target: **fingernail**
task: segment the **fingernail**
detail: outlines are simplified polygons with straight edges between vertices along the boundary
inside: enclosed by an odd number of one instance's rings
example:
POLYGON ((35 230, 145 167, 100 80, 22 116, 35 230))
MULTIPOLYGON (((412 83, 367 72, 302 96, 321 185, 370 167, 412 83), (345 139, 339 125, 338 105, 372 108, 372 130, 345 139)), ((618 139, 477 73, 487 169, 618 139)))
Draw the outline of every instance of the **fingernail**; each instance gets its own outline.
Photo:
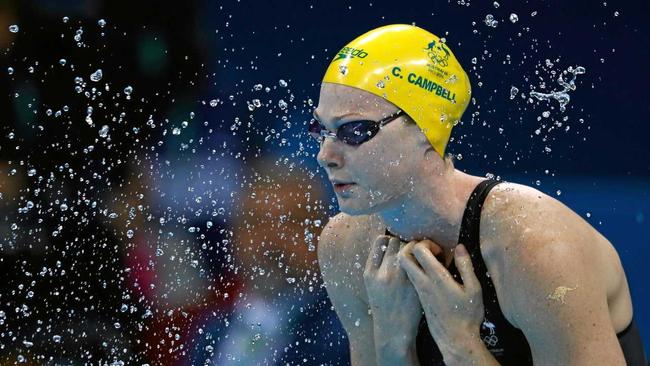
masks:
POLYGON ((468 255, 468 253, 466 249, 463 244, 458 244, 455 249, 456 253, 460 256, 464 256, 468 255))

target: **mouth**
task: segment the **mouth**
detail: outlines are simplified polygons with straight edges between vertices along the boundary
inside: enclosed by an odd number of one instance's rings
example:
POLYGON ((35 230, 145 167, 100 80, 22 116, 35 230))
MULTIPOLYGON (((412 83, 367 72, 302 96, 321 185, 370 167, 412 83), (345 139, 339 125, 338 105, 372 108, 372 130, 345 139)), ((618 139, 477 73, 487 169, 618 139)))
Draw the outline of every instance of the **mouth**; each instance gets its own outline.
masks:
POLYGON ((354 183, 336 183, 335 182, 334 187, 335 192, 342 192, 349 189, 350 188, 354 185, 356 184, 354 183))

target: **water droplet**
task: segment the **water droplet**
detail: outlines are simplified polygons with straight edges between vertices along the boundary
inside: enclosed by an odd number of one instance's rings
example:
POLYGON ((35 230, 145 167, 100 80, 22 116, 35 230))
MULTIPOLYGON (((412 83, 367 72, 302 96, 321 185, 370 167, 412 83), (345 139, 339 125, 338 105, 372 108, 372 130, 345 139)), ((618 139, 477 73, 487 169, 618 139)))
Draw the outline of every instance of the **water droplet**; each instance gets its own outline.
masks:
POLYGON ((19 30, 19 26, 15 24, 9 26, 9 31, 12 33, 17 33, 19 30))
POLYGON ((14 69, 12 67, 8 67, 7 70, 8 74, 11 75, 14 73, 14 69))
POLYGON ((519 91, 519 89, 514 86, 511 86, 510 94, 510 98, 511 100, 514 99, 519 91))
POLYGON ((281 79, 279 81, 279 85, 282 87, 287 87, 288 85, 288 84, 285 80, 281 79))
POLYGON ((99 19, 97 24, 101 27, 103 28, 106 24, 106 21, 103 19, 99 19))
POLYGON ((278 102, 278 105, 281 110, 285 110, 287 108, 288 104, 282 99, 281 98, 278 102))
POLYGON ((509 17, 509 19, 513 24, 517 22, 519 19, 518 20, 518 15, 514 13, 511 13, 509 17))
POLYGON ((109 131, 109 127, 107 125, 103 125, 99 131, 99 136, 103 138, 106 138, 108 135, 109 131))
POLYGON ((343 75, 347 75, 348 71, 348 69, 346 65, 340 65, 339 68, 339 72, 343 75))
POLYGON ((487 14, 484 20, 484 23, 488 26, 494 28, 496 28, 498 24, 498 21, 493 18, 495 17, 491 14, 487 14))
POLYGON ((133 230, 128 230, 126 234, 127 238, 131 238, 135 235, 134 234, 133 230))
POLYGON ((60 335, 53 335, 52 340, 56 343, 60 343, 62 338, 60 335))
POLYGON ((125 87, 123 91, 124 91, 124 95, 125 93, 128 97, 133 92, 133 88, 130 86, 126 86, 128 87, 125 87))
POLYGON ((102 79, 103 75, 102 69, 97 69, 95 72, 90 75, 90 77, 91 81, 95 82, 99 82, 102 79))
POLYGON ((83 29, 81 28, 79 28, 76 32, 75 36, 73 37, 76 42, 80 42, 81 41, 81 37, 83 33, 83 29))
POLYGON ((216 99, 212 99, 209 103, 210 106, 212 107, 216 107, 218 104, 218 100, 216 99))

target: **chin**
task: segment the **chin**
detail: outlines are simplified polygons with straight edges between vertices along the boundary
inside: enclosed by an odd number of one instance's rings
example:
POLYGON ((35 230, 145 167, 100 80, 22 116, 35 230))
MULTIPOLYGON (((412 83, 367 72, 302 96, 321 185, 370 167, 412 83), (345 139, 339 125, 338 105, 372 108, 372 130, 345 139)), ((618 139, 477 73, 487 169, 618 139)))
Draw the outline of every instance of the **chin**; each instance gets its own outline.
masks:
POLYGON ((339 207, 340 211, 344 213, 352 216, 367 215, 371 215, 380 212, 382 208, 386 206, 386 202, 380 201, 382 202, 372 202, 372 200, 368 198, 363 199, 355 197, 353 198, 338 198, 339 207))

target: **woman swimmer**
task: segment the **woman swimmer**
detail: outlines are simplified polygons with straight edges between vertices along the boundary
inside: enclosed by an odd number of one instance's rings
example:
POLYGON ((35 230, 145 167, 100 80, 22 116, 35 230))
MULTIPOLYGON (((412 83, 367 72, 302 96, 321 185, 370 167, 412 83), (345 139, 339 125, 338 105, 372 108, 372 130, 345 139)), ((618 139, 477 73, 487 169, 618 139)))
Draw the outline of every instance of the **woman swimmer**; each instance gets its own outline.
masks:
POLYGON ((453 126, 467 107, 471 92, 468 77, 447 45, 433 34, 411 25, 392 25, 375 29, 355 39, 338 53, 325 74, 310 133, 321 142, 318 160, 334 186, 341 212, 330 220, 319 238, 318 257, 328 294, 348 335, 352 365, 529 365, 647 365, 646 359, 633 316, 631 300, 625 274, 616 251, 609 241, 565 205, 533 188, 517 184, 488 180, 458 171, 444 153, 453 126))

